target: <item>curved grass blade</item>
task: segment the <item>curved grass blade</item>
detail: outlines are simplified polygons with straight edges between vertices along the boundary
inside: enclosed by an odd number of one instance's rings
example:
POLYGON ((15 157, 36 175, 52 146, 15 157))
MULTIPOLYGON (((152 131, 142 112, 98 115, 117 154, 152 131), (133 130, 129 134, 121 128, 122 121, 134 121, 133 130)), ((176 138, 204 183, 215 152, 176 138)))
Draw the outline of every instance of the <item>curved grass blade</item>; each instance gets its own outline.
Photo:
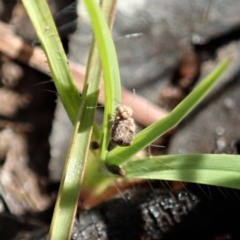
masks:
POLYGON ((157 122, 151 125, 136 135, 133 141, 131 146, 125 148, 117 147, 108 153, 106 157, 106 163, 111 165, 111 164, 120 166, 122 164, 139 151, 146 147, 150 144, 155 140, 175 126, 183 119, 187 116, 187 115, 209 92, 217 81, 219 77, 226 69, 230 63, 230 58, 224 61, 208 76, 172 111, 169 115, 157 122))
POLYGON ((187 182, 199 183, 227 187, 231 188, 240 189, 240 158, 238 155, 216 154, 201 154, 197 155, 168 155, 148 158, 130 161, 126 162, 123 166, 127 178, 155 179, 164 180, 169 180, 187 182))
POLYGON ((77 115, 80 104, 80 96, 74 83, 67 59, 64 51, 53 20, 47 4, 45 0, 37 1, 27 0, 23 0, 24 7, 25 7, 32 22, 42 47, 46 55, 50 68, 52 75, 58 94, 69 117, 74 125, 77 119, 77 115))
POLYGON ((109 28, 105 19, 100 9, 95 0, 83 0, 86 6, 90 16, 95 38, 98 45, 103 71, 104 76, 105 94, 105 105, 103 125, 103 136, 101 150, 101 159, 104 159, 107 152, 110 136, 109 125, 109 121, 114 114, 115 113, 116 105, 121 102, 121 86, 120 77, 117 58, 115 49, 114 45, 109 28))

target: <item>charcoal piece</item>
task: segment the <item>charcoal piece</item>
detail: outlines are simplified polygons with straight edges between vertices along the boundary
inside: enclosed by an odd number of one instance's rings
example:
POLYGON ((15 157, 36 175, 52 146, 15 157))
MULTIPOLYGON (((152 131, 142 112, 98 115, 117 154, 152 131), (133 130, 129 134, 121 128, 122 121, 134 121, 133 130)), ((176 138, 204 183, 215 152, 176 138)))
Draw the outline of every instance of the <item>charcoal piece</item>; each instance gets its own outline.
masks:
POLYGON ((72 240, 103 240, 108 239, 107 234, 107 227, 105 223, 99 210, 97 209, 93 209, 88 211, 82 212, 80 216, 79 221, 76 220, 74 223, 73 233, 72 236, 72 240))
POLYGON ((183 191, 174 194, 168 191, 156 190, 151 189, 138 193, 125 193, 123 198, 123 196, 110 200, 91 210, 83 212, 79 215, 79 220, 75 222, 72 240, 83 240, 88 239, 95 240, 99 239, 104 240, 111 239, 115 240, 126 239, 139 239, 143 240, 152 239, 162 239, 165 233, 169 232, 185 218, 195 207, 199 201, 197 197, 187 192, 183 191))

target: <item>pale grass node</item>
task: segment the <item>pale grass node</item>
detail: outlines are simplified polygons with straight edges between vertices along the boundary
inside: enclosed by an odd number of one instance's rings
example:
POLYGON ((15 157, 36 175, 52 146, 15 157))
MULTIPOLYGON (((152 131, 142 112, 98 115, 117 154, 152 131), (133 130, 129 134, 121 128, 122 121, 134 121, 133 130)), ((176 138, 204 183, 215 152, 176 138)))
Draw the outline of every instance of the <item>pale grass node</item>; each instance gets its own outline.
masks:
POLYGON ((56 36, 58 36, 58 34, 53 32, 54 33, 50 33, 44 36, 47 38, 55 35, 56 36))

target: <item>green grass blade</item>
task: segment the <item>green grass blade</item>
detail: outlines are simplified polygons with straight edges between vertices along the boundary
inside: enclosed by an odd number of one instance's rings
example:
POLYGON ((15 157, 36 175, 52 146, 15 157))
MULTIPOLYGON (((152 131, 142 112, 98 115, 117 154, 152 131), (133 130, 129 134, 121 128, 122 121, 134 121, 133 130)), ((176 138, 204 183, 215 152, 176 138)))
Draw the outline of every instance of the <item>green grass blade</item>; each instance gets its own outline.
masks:
POLYGON ((55 85, 59 96, 67 112, 70 119, 73 124, 76 122, 78 110, 80 105, 80 97, 76 87, 73 81, 72 75, 68 63, 68 61, 65 54, 53 20, 47 4, 45 0, 38 1, 26 0, 22 0, 24 5, 32 22, 42 47, 47 57, 50 68, 55 85))
POLYGON ((148 158, 130 161, 126 162, 123 166, 126 173, 126 177, 129 178, 155 179, 168 180, 188 182, 198 183, 221 186, 226 187, 240 189, 240 158, 238 155, 216 154, 203 154, 201 155, 168 155, 148 158))
MULTIPOLYGON (((50 231, 50 238, 54 240, 57 239, 70 239, 79 196, 83 186, 81 185, 86 163, 94 120, 98 99, 102 69, 101 69, 100 60, 97 45, 93 39, 93 41, 90 52, 84 84, 84 92, 83 92, 79 115, 79 120, 76 125, 72 139, 71 145, 64 169, 64 174, 62 179, 57 201, 54 212, 54 215, 50 231)), ((103 1, 102 6, 107 17, 108 22, 112 25, 112 17, 111 13, 115 8, 105 9, 106 5, 103 1)), ((95 161, 96 165, 97 161, 95 161)))
MULTIPOLYGON (((94 37, 91 47, 87 66, 86 77, 86 81, 89 85, 88 90, 88 95, 92 97, 88 100, 90 100, 87 104, 89 107, 87 119, 90 121, 93 121, 97 107, 100 84, 102 73, 101 61, 97 44, 94 37)), ((114 19, 114 15, 116 7, 116 0, 106 0, 101 2, 101 8, 103 12, 108 24, 110 28, 112 28, 114 19)), ((97 126, 94 126, 93 130, 93 134, 94 140, 99 142, 100 138, 101 140, 102 133, 97 126)))
MULTIPOLYGON (((82 181, 85 167, 88 156, 89 145, 93 128, 95 112, 98 101, 99 87, 100 86, 101 74, 100 60, 95 42, 93 41, 90 52, 87 69, 84 84, 85 95, 83 92, 79 115, 79 119, 75 127, 69 151, 64 168, 64 172, 56 204, 49 234, 50 239, 70 239, 72 233, 72 229, 78 201, 80 193, 82 189, 82 181)), ((95 136, 99 135, 101 133, 97 133, 95 136)))
POLYGON ((125 148, 117 147, 108 153, 106 157, 106 163, 108 164, 121 165, 131 157, 135 155, 137 152, 146 147, 159 137, 178 124, 209 92, 217 81, 219 77, 226 69, 230 63, 229 58, 223 62, 208 76, 172 111, 169 115, 157 122, 148 127, 135 136, 131 146, 125 148))
POLYGON ((84 0, 86 6, 90 15, 92 26, 94 33, 95 38, 99 49, 104 76, 105 94, 105 105, 103 127, 103 137, 101 151, 101 158, 103 159, 106 154, 110 138, 109 123, 110 118, 114 115, 116 107, 121 101, 121 88, 120 77, 117 59, 116 53, 114 45, 109 28, 105 19, 100 9, 95 0, 84 0))
POLYGON ((91 136, 92 124, 87 121, 83 121, 83 119, 86 119, 87 108, 86 104, 88 99, 87 92, 88 88, 86 84, 83 93, 82 103, 79 112, 79 119, 75 125, 69 150, 65 164, 61 181, 60 189, 59 190, 49 234, 49 239, 53 240, 64 239, 70 239, 72 233, 72 229, 77 208, 77 205, 79 197, 83 175, 88 154, 90 140, 91 136))

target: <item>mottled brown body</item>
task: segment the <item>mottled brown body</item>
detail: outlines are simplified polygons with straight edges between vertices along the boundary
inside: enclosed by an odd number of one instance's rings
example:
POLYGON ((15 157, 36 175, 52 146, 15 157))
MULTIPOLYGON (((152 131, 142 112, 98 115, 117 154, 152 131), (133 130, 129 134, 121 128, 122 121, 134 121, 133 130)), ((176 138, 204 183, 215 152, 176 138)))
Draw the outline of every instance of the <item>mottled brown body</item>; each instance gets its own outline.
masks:
POLYGON ((125 105, 121 105, 117 107, 115 119, 113 120, 113 124, 111 128, 111 142, 119 146, 130 146, 134 136, 136 127, 134 121, 132 117, 132 109, 129 107, 125 105))

